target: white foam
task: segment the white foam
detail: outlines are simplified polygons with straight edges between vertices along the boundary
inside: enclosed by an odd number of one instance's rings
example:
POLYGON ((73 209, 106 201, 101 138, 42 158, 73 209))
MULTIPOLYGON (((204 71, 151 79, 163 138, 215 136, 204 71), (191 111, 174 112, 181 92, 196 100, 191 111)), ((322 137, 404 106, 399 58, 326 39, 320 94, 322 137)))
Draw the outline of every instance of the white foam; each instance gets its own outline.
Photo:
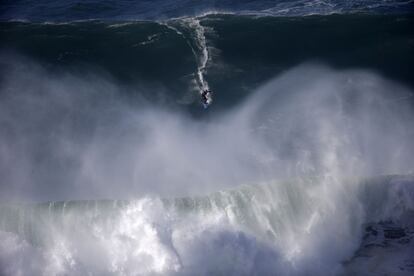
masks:
MULTIPOLYGON (((210 58, 205 33, 206 32, 205 27, 201 25, 199 17, 186 17, 178 19, 168 21, 159 23, 174 31, 179 35, 183 37, 191 49, 194 55, 194 57, 197 63, 196 82, 198 86, 198 90, 201 95, 205 90, 209 90, 209 85, 204 76, 206 72, 208 62, 210 58), (180 25, 185 28, 188 28, 190 32, 189 37, 188 37, 181 31, 176 27, 171 24, 175 24, 173 23, 180 25)), ((210 95, 208 103, 209 105, 212 101, 212 96, 210 95)))
POLYGON ((384 177, 367 185, 346 177, 412 172, 414 151, 412 126, 413 116, 409 103, 386 100, 390 90, 394 99, 402 99, 412 91, 367 71, 339 71, 316 65, 300 66, 276 78, 260 88, 242 104, 210 120, 199 120, 144 103, 133 107, 119 99, 120 88, 102 77, 51 74, 31 62, 14 59, 1 94, 0 113, 5 131, 0 132, 0 168, 3 179, 0 195, 4 201, 16 197, 36 201, 55 198, 139 198, 126 206, 111 201, 105 208, 97 202, 88 202, 86 207, 69 202, 44 205, 40 211, 18 212, 3 216, 6 209, 1 209, 3 232, 0 256, 3 271, 12 274, 86 274, 91 270, 96 274, 200 274, 268 274, 275 271, 283 275, 324 274, 335 275, 343 270, 342 262, 352 257, 360 242, 363 224, 372 220, 398 219, 413 208, 412 180, 395 178, 391 182, 384 177), (147 193, 171 197, 175 195, 208 194, 204 197, 178 198, 163 202, 158 196, 144 197, 147 193), (248 182, 254 185, 225 190, 248 182), (276 182, 274 178, 293 179, 289 182, 276 182))
MULTIPOLYGON (((332 179, 314 178, 284 182, 273 182, 224 191, 204 197, 169 199, 163 201, 157 198, 146 197, 123 205, 96 203, 86 205, 81 202, 66 202, 64 214, 57 205, 50 204, 47 209, 30 210, 31 206, 21 207, 29 214, 35 215, 40 224, 36 224, 34 218, 24 217, 25 229, 31 229, 23 238, 22 234, 1 231, 0 262, 3 274, 63 274, 107 273, 120 275, 143 274, 185 275, 194 274, 269 274, 277 273, 293 275, 313 274, 324 275, 337 275, 343 272, 342 262, 351 258, 360 244, 364 223, 375 217, 367 213, 359 193, 364 185, 373 191, 384 193, 382 204, 390 206, 383 208, 382 219, 394 219, 398 221, 406 212, 414 212, 411 198, 406 202, 404 193, 393 193, 394 189, 404 189, 413 195, 413 177, 396 185, 393 181, 394 177, 384 185, 379 185, 386 177, 367 183, 356 179, 339 181, 332 179), (393 208, 393 213, 387 212, 388 208, 393 208), (395 202, 400 203, 396 209, 395 202)), ((390 252, 382 251, 378 253, 393 256, 400 262, 407 256, 408 249, 393 247, 390 252)), ((360 258, 351 266, 348 262, 347 269, 351 270, 364 264, 360 258)), ((373 252, 375 259, 381 257, 373 252)), ((379 200, 375 196, 370 200, 379 200)), ((8 217, 0 217, 2 221, 8 217)))

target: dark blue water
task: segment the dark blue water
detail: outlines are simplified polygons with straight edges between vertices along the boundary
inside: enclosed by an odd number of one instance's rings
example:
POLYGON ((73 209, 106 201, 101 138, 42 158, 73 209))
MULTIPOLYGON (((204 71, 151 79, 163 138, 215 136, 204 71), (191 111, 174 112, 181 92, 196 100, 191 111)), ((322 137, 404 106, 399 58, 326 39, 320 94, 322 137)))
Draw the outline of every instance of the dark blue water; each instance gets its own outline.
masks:
MULTIPOLYGON (((122 83, 161 86, 169 88, 163 99, 171 103, 186 96, 186 102, 198 102, 189 96, 194 89, 201 90, 210 86, 222 100, 216 102, 216 107, 226 107, 239 100, 273 76, 302 63, 309 62, 320 62, 339 69, 362 68, 377 71, 389 78, 413 87, 414 83, 411 72, 414 64, 413 37, 413 16, 414 1, 300 1, 197 1, 179 0, 175 1, 2 1, 0 9, 0 50, 8 57, 11 53, 31 58, 46 64, 50 70, 95 71, 105 72, 122 83)), ((153 101, 155 96, 149 92, 145 96, 153 101)))
MULTIPOLYGON (((53 71, 59 70, 75 72, 104 72, 125 85, 161 86, 166 88, 164 100, 175 105, 178 100, 187 97, 186 103, 198 110, 197 87, 194 82, 199 83, 198 72, 202 72, 204 80, 216 92, 214 108, 225 108, 239 101, 260 85, 274 76, 302 63, 311 62, 323 63, 338 69, 364 68, 375 71, 391 79, 413 87, 412 68, 414 68, 413 17, 409 14, 336 14, 299 17, 258 17, 250 15, 210 15, 196 18, 159 21, 131 21, 109 22, 100 20, 59 24, 19 22, 0 22, 0 48, 3 54, 2 67, 6 68, 14 64, 7 61, 11 54, 24 56, 39 61, 53 71), (202 36, 196 35, 199 30, 203 32, 202 36), (207 57, 204 67, 202 60, 207 57), (205 41, 205 45, 201 45, 200 41, 205 41)), ((159 97, 149 89, 143 94, 152 101, 157 101, 159 97)))
POLYGON ((324 1, 316 0, 308 1, 300 0, 254 1, 245 0, 239 1, 230 0, 218 1, 214 0, 200 1, 182 0, 128 1, 124 0, 120 1, 68 1, 49 1, 45 0, 37 1, 7 0, 2 2, 0 12, 2 20, 11 20, 15 19, 37 21, 65 21, 95 19, 122 20, 143 20, 166 19, 176 17, 199 15, 205 13, 249 13, 265 15, 300 16, 314 14, 324 14, 358 12, 381 13, 409 13, 413 11, 413 1, 407 0, 385 0, 381 1, 369 0, 336 1, 330 0, 324 1))

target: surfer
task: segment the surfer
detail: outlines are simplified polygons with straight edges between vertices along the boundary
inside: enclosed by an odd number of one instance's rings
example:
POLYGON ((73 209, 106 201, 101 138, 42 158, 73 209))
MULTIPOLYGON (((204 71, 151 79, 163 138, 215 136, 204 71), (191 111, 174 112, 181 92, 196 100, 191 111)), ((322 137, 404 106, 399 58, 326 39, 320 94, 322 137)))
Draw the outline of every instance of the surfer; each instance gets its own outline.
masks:
POLYGON ((208 106, 211 102, 211 91, 209 89, 205 89, 201 94, 202 102, 204 106, 208 106))

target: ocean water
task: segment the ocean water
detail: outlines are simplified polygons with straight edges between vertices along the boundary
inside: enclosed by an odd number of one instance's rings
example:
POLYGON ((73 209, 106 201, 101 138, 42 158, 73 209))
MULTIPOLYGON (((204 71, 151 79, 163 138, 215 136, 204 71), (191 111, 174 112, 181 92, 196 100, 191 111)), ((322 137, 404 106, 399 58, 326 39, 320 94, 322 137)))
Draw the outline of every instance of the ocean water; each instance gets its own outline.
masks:
POLYGON ((414 66, 413 1, 174 1, 2 1, 0 5, 0 275, 380 275, 411 275, 414 271, 414 66), (206 89, 212 90, 212 103, 203 107, 201 93, 206 89))

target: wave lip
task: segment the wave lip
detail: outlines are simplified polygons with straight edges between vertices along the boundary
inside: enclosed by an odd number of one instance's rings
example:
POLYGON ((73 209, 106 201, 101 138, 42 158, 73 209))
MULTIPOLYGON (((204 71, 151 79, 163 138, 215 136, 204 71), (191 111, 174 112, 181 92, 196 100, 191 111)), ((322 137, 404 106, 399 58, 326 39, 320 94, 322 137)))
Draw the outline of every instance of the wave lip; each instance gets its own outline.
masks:
POLYGON ((370 0, 361 0, 345 1, 333 0, 323 1, 317 0, 307 1, 301 0, 279 1, 240 1, 236 3, 230 0, 222 1, 204 1, 197 3, 191 1, 181 0, 134 1, 107 1, 103 2, 94 0, 82 1, 73 1, 63 0, 50 2, 45 0, 39 1, 29 0, 31 1, 3 1, 0 11, 0 20, 13 20, 17 19, 35 21, 67 21, 91 19, 120 20, 153 20, 192 16, 198 16, 208 13, 225 13, 248 14, 279 16, 302 16, 318 14, 324 15, 335 13, 357 13, 361 12, 378 13, 413 13, 414 5, 412 0, 401 1, 397 0, 378 1, 370 0))

